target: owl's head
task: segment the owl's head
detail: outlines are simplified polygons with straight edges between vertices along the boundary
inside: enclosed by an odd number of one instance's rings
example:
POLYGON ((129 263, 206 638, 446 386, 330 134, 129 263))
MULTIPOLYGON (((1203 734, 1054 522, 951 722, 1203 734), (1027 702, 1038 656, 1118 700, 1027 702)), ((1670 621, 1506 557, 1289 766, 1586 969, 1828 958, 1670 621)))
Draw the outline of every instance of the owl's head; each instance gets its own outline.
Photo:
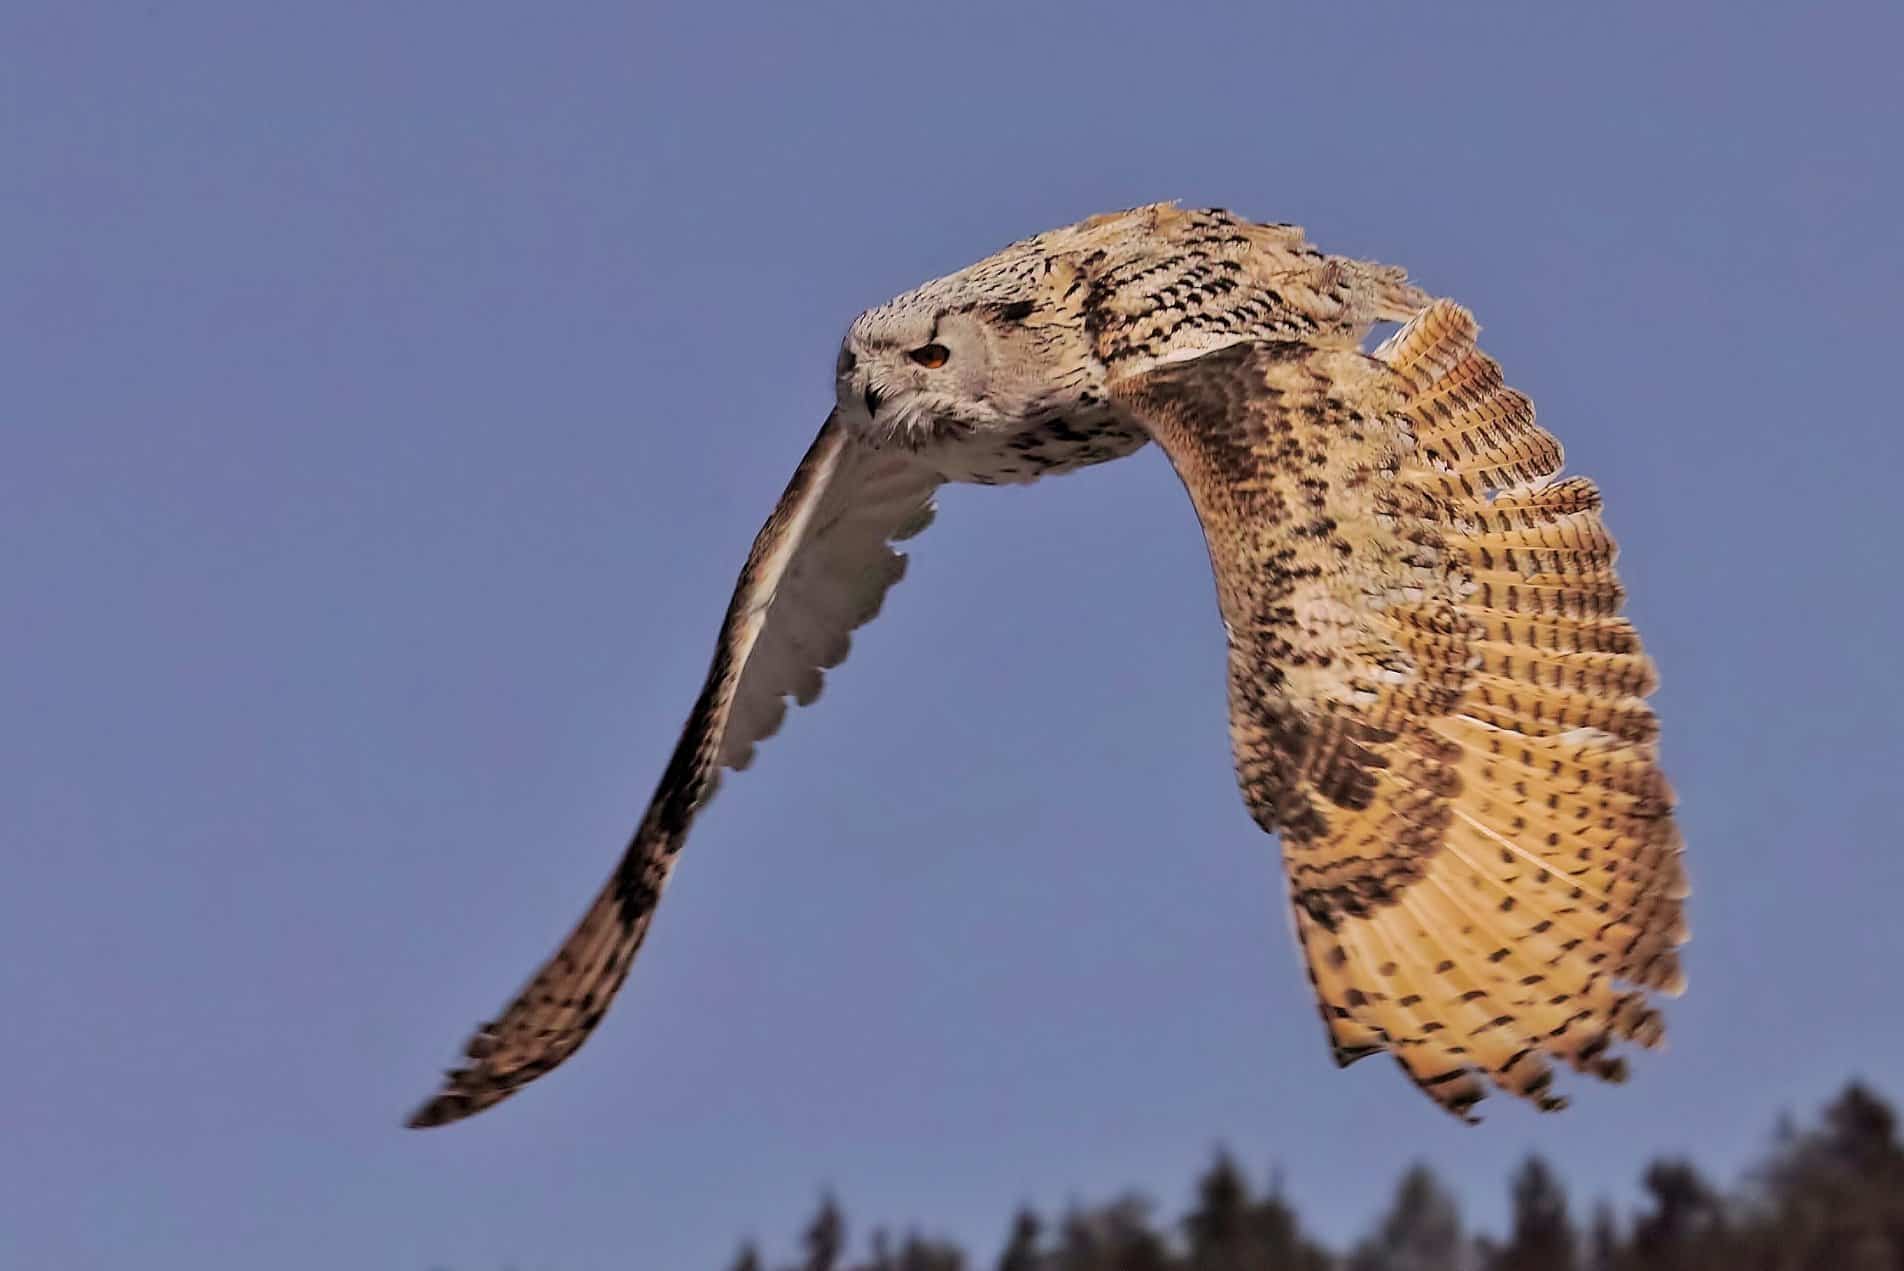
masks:
POLYGON ((1067 412, 1102 389, 1102 375, 1077 308, 1052 287, 1048 269, 1006 268, 996 259, 984 274, 971 271, 937 280, 858 316, 843 341, 836 369, 836 388, 842 421, 876 441, 918 444, 933 438, 1015 430, 1034 417, 1067 412))

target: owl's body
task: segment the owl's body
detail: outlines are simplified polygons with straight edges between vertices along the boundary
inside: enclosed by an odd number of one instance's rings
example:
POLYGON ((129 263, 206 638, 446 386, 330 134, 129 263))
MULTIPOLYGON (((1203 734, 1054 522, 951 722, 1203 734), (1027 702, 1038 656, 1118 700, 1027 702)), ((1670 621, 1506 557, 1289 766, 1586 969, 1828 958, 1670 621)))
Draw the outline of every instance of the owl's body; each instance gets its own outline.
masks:
POLYGON ((1424 295, 1405 285, 1401 272, 1323 255, 1293 226, 1252 224, 1217 209, 1189 211, 1157 205, 1103 216, 1020 241, 964 270, 932 281, 859 316, 846 336, 842 365, 868 343, 925 343, 948 318, 982 316, 992 323, 991 353, 1015 371, 1011 386, 1020 388, 1000 412, 962 413, 953 402, 890 419, 866 413, 858 437, 872 448, 899 447, 913 452, 947 480, 988 485, 1019 484, 1132 454, 1150 439, 1143 426, 1109 401, 1109 383, 1167 361, 1241 342, 1301 339, 1347 347, 1376 319, 1403 320, 1427 303, 1424 295))
POLYGON ((1559 479, 1560 448, 1476 344, 1470 316, 1409 286, 1399 270, 1321 254, 1294 228, 1157 204, 1039 235, 859 316, 842 341, 833 411, 751 551, 722 629, 710 675, 653 801, 617 869, 570 938, 503 1013, 470 1039, 468 1058, 412 1124, 437 1125, 488 1107, 568 1057, 591 1032, 629 970, 695 812, 780 724, 788 698, 805 705, 904 570, 892 544, 926 527, 940 483, 1021 484, 1160 445, 1184 484, 1206 533, 1228 648, 1231 731, 1239 785, 1252 818, 1280 837, 1297 931, 1337 1062, 1387 1050, 1426 1093, 1462 1116, 1490 1082, 1554 1109, 1549 1058, 1616 1080, 1615 1040, 1657 1041, 1662 1028, 1646 992, 1678 990, 1684 877, 1650 709, 1651 667, 1624 617, 1597 494, 1583 478, 1559 479), (1376 351, 1360 347, 1376 321, 1406 324, 1376 351))

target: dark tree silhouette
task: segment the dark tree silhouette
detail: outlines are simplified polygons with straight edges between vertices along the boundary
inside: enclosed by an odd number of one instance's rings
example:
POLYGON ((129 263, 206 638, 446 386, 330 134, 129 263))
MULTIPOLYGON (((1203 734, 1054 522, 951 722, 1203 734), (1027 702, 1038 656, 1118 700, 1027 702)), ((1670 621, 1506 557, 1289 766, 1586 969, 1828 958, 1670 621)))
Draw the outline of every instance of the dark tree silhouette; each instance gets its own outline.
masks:
POLYGON ((1042 1224, 1035 1212, 1029 1207, 1023 1207, 1015 1215, 1007 1243, 997 1262, 997 1271, 1037 1271, 1042 1264, 1040 1249, 1042 1237, 1042 1224))
POLYGON ((1587 1241, 1585 1264, 1588 1271, 1618 1271, 1621 1258, 1622 1246, 1619 1224, 1611 1206, 1603 1201, 1596 1205, 1592 1224, 1587 1241))
POLYGON ((1333 1261, 1326 1252, 1303 1236, 1297 1216, 1283 1196, 1278 1180, 1262 1198, 1253 1197, 1247 1178, 1228 1153, 1220 1151, 1198 1184, 1196 1206, 1181 1223, 1185 1239, 1184 1256, 1168 1265, 1190 1271, 1328 1271, 1333 1261))
POLYGON ((1189 1265, 1197 1271, 1238 1271, 1251 1266, 1248 1225, 1250 1203, 1248 1183, 1228 1153, 1220 1150, 1211 1166, 1199 1182, 1197 1206, 1184 1222, 1189 1244, 1189 1265))
POLYGON ((963 1252, 955 1246, 935 1240, 925 1238, 915 1233, 909 1233, 899 1251, 895 1271, 965 1271, 965 1258, 963 1252))
POLYGON ((1074 1210, 1067 1214, 1061 1229, 1059 1248, 1048 1265, 1055 1271, 1170 1271, 1172 1257, 1164 1240, 1152 1227, 1149 1220, 1149 1201, 1137 1196, 1126 1196, 1108 1205, 1088 1210, 1074 1210))
MULTIPOLYGON (((1641 1174, 1645 1201, 1628 1223, 1603 1201, 1596 1206, 1584 1241, 1573 1225, 1565 1188, 1553 1168, 1536 1156, 1523 1161, 1510 1180, 1510 1230, 1498 1239, 1464 1236, 1458 1207, 1425 1164, 1412 1166, 1400 1179, 1388 1210, 1347 1256, 1339 1258, 1307 1237, 1277 1180, 1259 1197, 1232 1157, 1221 1152, 1198 1181, 1191 1211, 1175 1224, 1156 1224, 1148 1200, 1132 1194, 1100 1207, 1071 1209, 1050 1241, 1036 1213, 1026 1206, 1013 1217, 995 1271, 1904 1271, 1904 1150, 1894 1109, 1870 1087, 1855 1082, 1844 1089, 1806 1130, 1782 1121, 1766 1157, 1731 1194, 1714 1186, 1687 1160, 1651 1161, 1641 1174)), ((803 1256, 781 1271, 961 1271, 968 1264, 957 1246, 911 1234, 896 1246, 882 1230, 871 1234, 867 1259, 852 1259, 844 1215, 829 1195, 803 1233, 803 1256)), ((742 1247, 730 1271, 766 1271, 752 1243, 742 1247)))
POLYGON ((1803 1134, 1785 1127, 1777 1138, 1771 1159, 1756 1171, 1757 1194, 1752 1223, 1755 1246, 1773 1252, 1766 1266, 1841 1267, 1845 1271, 1896 1271, 1904 1266, 1904 1146, 1899 1145, 1895 1112, 1869 1088, 1854 1081, 1825 1110, 1820 1128, 1803 1134))
POLYGON ((1296 1213, 1282 1194, 1280 1177, 1274 1177, 1268 1194, 1252 1207, 1250 1224, 1259 1266, 1270 1271, 1330 1271, 1335 1262, 1327 1251, 1304 1236, 1296 1213))
POLYGON ((800 1271, 838 1271, 840 1259, 846 1247, 846 1231, 844 1217, 834 1197, 829 1193, 824 1196, 819 1210, 804 1235, 806 1253, 800 1271))
POLYGON ((1403 1174, 1390 1210, 1375 1232, 1356 1249, 1349 1262, 1350 1271, 1465 1271, 1466 1260, 1458 1207, 1426 1165, 1417 1163, 1403 1174))
POLYGON ((1539 1156, 1529 1156, 1511 1180, 1512 1226, 1507 1242, 1494 1251, 1486 1264, 1488 1271, 1576 1271, 1578 1264, 1578 1238, 1570 1217, 1565 1191, 1556 1175, 1539 1156))
POLYGON ((1724 1213, 1720 1198, 1690 1162, 1678 1158, 1652 1162, 1642 1179, 1652 1204, 1651 1210, 1640 1215, 1633 1228, 1628 1255, 1623 1265, 1633 1271, 1698 1271, 1724 1244, 1724 1213))

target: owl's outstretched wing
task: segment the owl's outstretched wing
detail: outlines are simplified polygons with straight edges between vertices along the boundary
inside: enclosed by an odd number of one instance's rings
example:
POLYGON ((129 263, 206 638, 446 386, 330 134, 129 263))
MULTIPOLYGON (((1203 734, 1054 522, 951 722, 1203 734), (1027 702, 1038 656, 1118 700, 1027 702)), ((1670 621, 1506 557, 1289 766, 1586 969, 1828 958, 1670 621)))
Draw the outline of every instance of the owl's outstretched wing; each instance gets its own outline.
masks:
POLYGON ((753 545, 720 630, 711 669, 646 814, 614 872, 570 936, 497 1019, 481 1025, 465 1046, 468 1063, 447 1073, 441 1090, 413 1114, 409 1124, 421 1128, 459 1120, 496 1103, 568 1058, 591 1033, 627 974, 692 821, 716 788, 720 768, 745 768, 757 742, 779 728, 789 694, 804 705, 820 692, 823 671, 845 658, 851 631, 877 614, 886 590, 904 573, 905 558, 889 545, 922 530, 932 520, 938 476, 909 456, 870 452, 830 416, 753 545))
POLYGON ((1475 325, 1464 309, 1438 301, 1373 355, 1304 343, 1239 344, 1120 381, 1111 396, 1151 431, 1184 483, 1204 528, 1228 636, 1231 730, 1240 787, 1256 821, 1281 836, 1298 934, 1338 1063, 1386 1049, 1427 1094, 1463 1118, 1491 1081, 1550 1110, 1564 1102, 1550 1091, 1549 1055, 1614 1081, 1625 1071, 1607 1049, 1617 1037, 1653 1044, 1663 1028, 1645 990, 1678 991, 1684 881, 1671 792, 1657 765, 1656 720, 1644 700, 1655 674, 1626 618, 1596 488, 1583 478, 1557 479, 1562 451, 1475 343, 1475 325))

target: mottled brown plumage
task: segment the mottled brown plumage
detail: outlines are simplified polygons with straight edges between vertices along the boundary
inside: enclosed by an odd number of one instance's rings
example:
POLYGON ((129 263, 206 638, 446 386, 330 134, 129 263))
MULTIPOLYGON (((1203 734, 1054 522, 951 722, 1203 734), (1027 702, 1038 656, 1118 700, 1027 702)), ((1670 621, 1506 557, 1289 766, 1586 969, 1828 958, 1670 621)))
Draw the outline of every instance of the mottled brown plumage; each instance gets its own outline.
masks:
POLYGON ((1463 1117, 1490 1082, 1554 1109, 1549 1057, 1613 1080, 1624 1072, 1610 1044, 1661 1036, 1646 990, 1678 991, 1683 883, 1670 791, 1658 769, 1650 666, 1626 620, 1594 486, 1559 476, 1561 449, 1476 344, 1470 315, 1407 286, 1400 271, 1321 254, 1295 229, 1158 204, 1039 235, 860 316, 841 347, 836 408, 753 547, 717 643, 714 666, 649 810, 615 873, 571 937, 499 1018, 470 1039, 468 1058, 411 1124, 438 1125, 486 1108, 562 1061, 587 1037, 627 973, 694 814, 713 792, 720 768, 743 768, 793 699, 808 703, 904 566, 889 544, 925 526, 939 482, 1020 483, 1128 454, 1155 439, 1177 469, 1205 530, 1229 644, 1231 724, 1239 784, 1254 819, 1281 838, 1299 937, 1338 1063, 1386 1049, 1434 1099, 1463 1117), (1407 324, 1373 354, 1360 343, 1378 320, 1407 324))
POLYGON ((1474 343, 1475 325, 1462 309, 1437 301, 1376 355, 1288 342, 1241 344, 1119 382, 1112 395, 1146 420, 1183 480, 1206 531, 1230 645, 1232 735, 1243 796, 1260 825, 1281 835, 1300 937, 1339 1063, 1388 1049, 1424 1090, 1459 1114, 1483 1094, 1482 1076, 1554 1109, 1548 1055, 1611 1078, 1622 1071, 1604 1052, 1616 1036, 1656 1041, 1660 1024, 1640 989, 1678 990, 1679 899, 1684 893, 1669 791, 1656 766, 1653 718, 1639 697, 1651 687, 1651 669, 1618 609, 1611 548, 1590 483, 1556 480, 1561 449, 1474 343))

